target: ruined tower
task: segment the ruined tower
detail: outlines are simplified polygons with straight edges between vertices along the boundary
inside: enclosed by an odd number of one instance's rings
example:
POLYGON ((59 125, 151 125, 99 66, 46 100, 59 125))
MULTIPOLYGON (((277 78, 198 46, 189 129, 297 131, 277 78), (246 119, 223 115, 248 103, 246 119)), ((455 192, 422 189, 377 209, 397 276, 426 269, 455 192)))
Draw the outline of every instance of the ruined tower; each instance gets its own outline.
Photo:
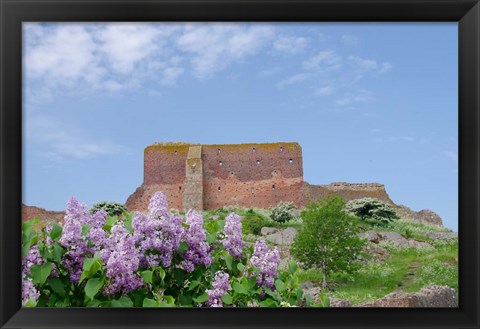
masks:
POLYGON ((276 205, 280 201, 290 201, 300 206, 304 204, 302 150, 299 144, 294 142, 286 143, 240 144, 224 144, 206 145, 182 143, 156 143, 146 148, 144 155, 144 182, 127 200, 127 209, 146 210, 151 195, 157 191, 162 191, 167 197, 170 207, 182 210, 193 208, 200 210, 207 209, 215 209, 229 205, 266 208, 276 205))

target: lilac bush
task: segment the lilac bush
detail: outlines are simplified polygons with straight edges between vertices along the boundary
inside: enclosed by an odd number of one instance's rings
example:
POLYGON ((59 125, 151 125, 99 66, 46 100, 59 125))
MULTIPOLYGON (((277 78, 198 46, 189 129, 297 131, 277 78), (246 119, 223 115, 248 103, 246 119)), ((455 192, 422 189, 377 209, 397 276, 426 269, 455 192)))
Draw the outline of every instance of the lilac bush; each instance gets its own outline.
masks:
POLYGON ((225 293, 231 289, 229 282, 229 274, 218 270, 215 274, 214 280, 212 284, 213 289, 207 289, 206 292, 209 298, 205 305, 211 307, 223 307, 223 303, 221 298, 225 293))
POLYGON ((279 252, 277 248, 270 249, 263 240, 260 240, 255 243, 253 256, 250 260, 251 264, 261 270, 256 280, 258 285, 263 287, 267 287, 273 289, 275 280, 278 276, 278 271, 277 269, 280 262, 280 257, 279 252))
POLYGON ((289 279, 294 273, 286 273, 283 277, 278 274, 279 255, 277 249, 271 249, 262 241, 256 243, 252 255, 250 247, 246 248, 242 236, 241 216, 231 213, 223 220, 205 222, 201 213, 191 209, 183 217, 177 213, 169 211, 167 201, 163 193, 157 192, 152 196, 146 213, 137 212, 111 217, 103 210, 91 214, 86 206, 73 198, 68 200, 64 224, 50 224, 38 231, 33 230, 34 220, 22 224, 22 302, 24 306, 34 306, 145 307, 184 306, 215 307, 278 306, 282 303, 301 305, 306 304, 298 287, 289 283, 297 281, 289 279))
POLYGON ((235 259, 239 259, 241 257, 244 244, 242 237, 242 230, 241 217, 231 212, 225 219, 224 236, 223 245, 227 250, 235 259))
POLYGON ((203 226, 203 217, 196 210, 189 210, 186 214, 186 223, 188 227, 184 232, 184 239, 189 249, 182 255, 183 259, 182 264, 183 268, 188 272, 192 272, 196 266, 202 265, 209 266, 213 263, 213 259, 211 253, 213 250, 206 240, 206 232, 203 226))

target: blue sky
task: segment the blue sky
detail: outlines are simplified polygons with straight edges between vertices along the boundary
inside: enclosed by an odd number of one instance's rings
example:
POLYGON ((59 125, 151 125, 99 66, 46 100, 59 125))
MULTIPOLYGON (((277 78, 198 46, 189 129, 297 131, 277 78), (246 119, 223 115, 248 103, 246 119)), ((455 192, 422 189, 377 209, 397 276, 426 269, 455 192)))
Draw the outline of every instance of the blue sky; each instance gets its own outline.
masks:
POLYGON ((103 200, 122 202, 141 184, 143 177, 143 148, 157 141, 180 141, 200 143, 226 143, 296 141, 303 146, 305 180, 313 184, 326 184, 338 181, 383 183, 392 199, 415 210, 430 209, 440 214, 447 227, 457 230, 458 194, 458 136, 457 23, 391 23, 177 24, 42 24, 26 23, 24 27, 24 122, 23 202, 52 210, 64 209, 67 200, 71 195, 90 205, 103 200))

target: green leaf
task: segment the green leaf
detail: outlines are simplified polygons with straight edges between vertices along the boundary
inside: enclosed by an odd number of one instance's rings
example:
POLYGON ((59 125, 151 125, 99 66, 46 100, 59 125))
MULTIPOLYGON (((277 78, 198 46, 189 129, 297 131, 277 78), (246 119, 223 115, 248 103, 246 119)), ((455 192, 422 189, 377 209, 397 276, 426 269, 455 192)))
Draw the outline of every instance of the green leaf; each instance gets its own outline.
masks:
POLYGON ((55 221, 52 225, 52 228, 50 233, 50 237, 54 240, 55 240, 59 239, 62 233, 62 226, 61 226, 56 222, 55 221))
POLYGON ((173 297, 169 295, 165 295, 161 297, 166 300, 166 301, 169 305, 173 305, 175 304, 175 300, 174 297, 173 297))
POLYGON ((245 265, 241 263, 238 263, 237 266, 237 268, 240 272, 244 270, 243 269, 245 268, 245 265))
POLYGON ((197 303, 202 303, 206 302, 209 298, 209 295, 207 293, 203 293, 203 294, 196 298, 193 298, 193 302, 194 301, 197 303))
POLYGON ((129 298, 125 296, 123 296, 116 300, 112 300, 111 304, 113 308, 114 307, 133 307, 133 301, 129 298))
POLYGON ((233 299, 231 295, 227 293, 223 295, 222 296, 221 298, 223 302, 227 305, 231 305, 233 303, 233 299))
POLYGON ((258 304, 262 307, 277 307, 278 305, 279 304, 275 301, 269 298, 266 299, 258 304))
POLYGON ((293 260, 290 260, 288 264, 288 267, 291 274, 292 272, 292 274, 296 272, 298 268, 298 267, 297 263, 293 260))
POLYGON ((192 297, 189 295, 181 294, 179 297, 179 302, 181 306, 192 306, 192 297))
POLYGON ((275 288, 280 292, 285 290, 285 284, 282 280, 278 279, 276 280, 275 281, 275 288))
POLYGON ((144 282, 148 284, 151 283, 152 283, 153 275, 153 271, 147 270, 146 271, 142 271, 141 274, 142 277, 144 282))
POLYGON ((49 262, 41 265, 32 265, 31 270, 32 282, 38 285, 43 285, 46 281, 48 277, 51 273, 52 267, 52 263, 49 262))
POLYGON ((52 289, 54 292, 63 297, 65 294, 65 290, 64 283, 57 277, 48 280, 48 284, 52 289))
POLYGON ((180 253, 184 253, 185 252, 189 249, 188 244, 184 241, 182 241, 179 246, 178 250, 180 253))
POLYGON ((86 296, 93 300, 94 297, 99 291, 103 285, 103 279, 97 278, 93 278, 88 280, 86 285, 84 289, 85 291, 86 296))
POLYGON ((53 256, 55 261, 60 262, 63 255, 63 249, 58 243, 54 243, 53 246, 53 256))
POLYGON ((248 290, 241 284, 237 282, 234 282, 232 286, 235 292, 239 294, 248 294, 248 290))
POLYGON ((99 307, 101 303, 102 302, 96 299, 94 299, 87 302, 86 306, 89 307, 99 307))
POLYGON ((193 290, 196 287, 200 284, 200 281, 195 281, 197 280, 193 281, 189 284, 189 291, 193 290))
POLYGON ((248 280, 248 289, 253 289, 256 285, 256 277, 250 277, 248 280))
POLYGON ((211 244, 215 242, 216 240, 216 232, 214 233, 210 233, 212 234, 207 235, 206 240, 208 244, 211 244))
POLYGON ((158 267, 157 269, 159 273, 159 275, 162 281, 163 279, 164 281, 166 274, 165 270, 161 267, 158 267))
POLYGON ((230 254, 226 254, 224 258, 225 258, 226 265, 229 270, 232 270, 232 266, 233 258, 230 254))
POLYGON ((91 225, 87 224, 82 224, 82 229, 81 236, 86 236, 92 227, 91 225))
POLYGON ((153 299, 148 298, 144 298, 142 306, 145 307, 160 307, 162 306, 161 303, 153 299))
POLYGON ((35 307, 37 304, 37 302, 35 298, 31 298, 22 306, 27 307, 35 307))

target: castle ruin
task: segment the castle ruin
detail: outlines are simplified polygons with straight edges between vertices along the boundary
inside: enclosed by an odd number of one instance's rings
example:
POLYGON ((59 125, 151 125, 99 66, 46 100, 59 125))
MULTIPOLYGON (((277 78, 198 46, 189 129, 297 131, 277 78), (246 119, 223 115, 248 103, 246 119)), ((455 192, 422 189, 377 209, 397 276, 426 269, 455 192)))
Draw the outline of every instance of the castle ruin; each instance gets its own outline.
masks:
POLYGON ((304 181, 303 172, 302 148, 297 142, 281 142, 277 143, 249 144, 223 144, 207 145, 183 143, 156 143, 144 149, 144 182, 128 199, 126 205, 129 210, 146 210, 151 196, 157 191, 162 191, 167 197, 170 207, 182 210, 193 208, 199 210, 215 209, 230 205, 246 207, 268 208, 277 204, 281 201, 291 201, 301 208, 312 201, 320 199, 328 195, 339 195, 348 200, 365 197, 373 197, 394 205, 383 185, 374 183, 366 184, 334 183, 327 185, 310 185, 304 181))

